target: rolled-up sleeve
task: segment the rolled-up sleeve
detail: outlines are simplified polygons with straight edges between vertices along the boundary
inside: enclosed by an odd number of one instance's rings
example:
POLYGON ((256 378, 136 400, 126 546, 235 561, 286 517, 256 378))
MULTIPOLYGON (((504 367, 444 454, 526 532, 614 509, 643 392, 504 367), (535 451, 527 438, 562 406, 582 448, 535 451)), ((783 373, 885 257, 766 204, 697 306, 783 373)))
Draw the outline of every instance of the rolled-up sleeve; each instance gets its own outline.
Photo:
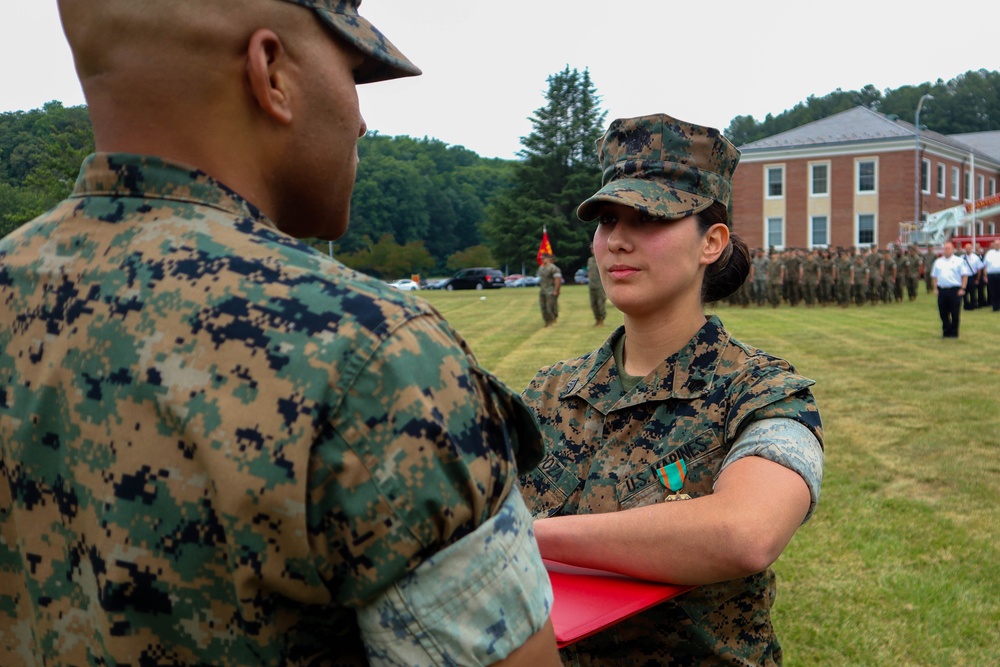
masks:
POLYGON ((358 610, 358 620, 370 662, 373 666, 414 667, 438 665, 488 665, 503 659, 545 625, 550 613, 553 599, 550 584, 531 529, 532 520, 517 489, 508 494, 499 512, 473 532, 434 555, 367 605, 358 610))
POLYGON ((775 418, 753 422, 743 431, 729 452, 722 464, 720 472, 737 460, 750 456, 758 456, 793 470, 801 476, 809 489, 810 497, 810 506, 803 523, 811 517, 818 503, 822 481, 824 457, 822 446, 811 430, 793 419, 775 418))

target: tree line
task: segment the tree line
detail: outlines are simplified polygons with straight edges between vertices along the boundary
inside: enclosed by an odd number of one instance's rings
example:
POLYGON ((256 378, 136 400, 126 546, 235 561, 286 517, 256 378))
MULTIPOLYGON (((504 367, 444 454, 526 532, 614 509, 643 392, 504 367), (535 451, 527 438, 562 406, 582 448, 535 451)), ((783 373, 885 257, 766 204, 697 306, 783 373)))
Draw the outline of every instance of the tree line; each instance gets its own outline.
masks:
MULTIPOLYGON (((542 230, 546 229, 566 279, 587 260, 592 229, 575 220, 575 206, 600 187, 600 172, 594 145, 605 129, 606 113, 590 73, 568 67, 548 77, 544 105, 530 115, 532 130, 522 141, 517 160, 482 157, 470 150, 429 138, 393 137, 370 133, 358 142, 360 162, 352 202, 350 231, 331 247, 334 255, 348 265, 381 278, 397 278, 415 273, 444 275, 469 266, 492 265, 520 273, 522 266, 533 272, 542 230)), ((0 238, 53 206, 70 192, 82 159, 94 149, 93 134, 85 107, 66 107, 52 101, 40 109, 0 114, 0 238)), ((981 69, 948 80, 879 91, 869 84, 856 92, 838 90, 821 97, 811 96, 788 111, 756 121, 752 116, 736 116, 724 132, 738 146, 770 136, 860 105, 911 121, 919 98, 927 92, 935 97, 921 109, 921 125, 943 134, 1000 130, 1000 72, 981 69)), ((332 245, 315 241, 316 248, 327 253, 332 245)))
POLYGON ((921 126, 944 135, 975 132, 1000 130, 1000 72, 981 69, 962 74, 946 82, 942 80, 880 91, 870 84, 857 91, 843 91, 839 89, 822 97, 811 96, 791 109, 776 116, 769 114, 760 122, 748 115, 735 117, 723 133, 738 146, 771 136, 861 105, 887 115, 892 115, 913 124, 919 99, 925 94, 931 94, 934 99, 925 103, 921 110, 921 126))

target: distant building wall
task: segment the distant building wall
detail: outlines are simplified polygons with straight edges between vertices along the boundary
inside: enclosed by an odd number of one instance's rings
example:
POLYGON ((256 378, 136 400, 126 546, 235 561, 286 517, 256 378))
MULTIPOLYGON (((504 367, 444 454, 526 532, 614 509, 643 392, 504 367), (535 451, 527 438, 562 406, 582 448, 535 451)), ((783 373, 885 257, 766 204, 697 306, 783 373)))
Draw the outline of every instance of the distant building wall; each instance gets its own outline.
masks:
MULTIPOLYGON (((868 244, 859 241, 859 234, 874 220, 874 242, 883 247, 898 240, 901 222, 913 221, 917 178, 913 143, 897 141, 871 146, 859 141, 856 145, 836 145, 825 151, 820 147, 811 146, 797 152, 788 148, 752 152, 744 155, 733 181, 733 208, 734 230, 751 248, 769 246, 769 232, 780 228, 781 246, 806 248, 818 245, 849 247, 868 244), (859 163, 875 164, 874 191, 859 190, 859 163), (826 166, 826 193, 813 194, 813 168, 826 166), (769 192, 768 169, 782 172, 781 196, 769 192), (825 221, 826 243, 814 244, 816 228, 822 229, 825 221)), ((996 194, 1000 171, 976 166, 976 180, 971 179, 969 156, 956 155, 953 149, 928 146, 921 151, 920 161, 926 160, 929 173, 920 185, 918 204, 921 217, 977 198, 980 176, 982 180, 982 197, 996 194)), ((1000 229, 1000 215, 981 221, 985 230, 1000 229)))

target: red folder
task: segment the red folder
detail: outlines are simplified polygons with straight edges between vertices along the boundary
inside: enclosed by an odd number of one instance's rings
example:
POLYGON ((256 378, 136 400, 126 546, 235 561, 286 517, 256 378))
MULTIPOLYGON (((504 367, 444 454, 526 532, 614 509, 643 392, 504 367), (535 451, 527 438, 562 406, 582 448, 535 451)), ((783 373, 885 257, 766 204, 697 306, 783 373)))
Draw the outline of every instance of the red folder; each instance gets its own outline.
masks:
POLYGON ((678 596, 694 588, 690 585, 684 586, 641 580, 606 571, 578 567, 543 558, 554 593, 554 601, 551 617, 559 649, 564 647, 664 601, 678 596))

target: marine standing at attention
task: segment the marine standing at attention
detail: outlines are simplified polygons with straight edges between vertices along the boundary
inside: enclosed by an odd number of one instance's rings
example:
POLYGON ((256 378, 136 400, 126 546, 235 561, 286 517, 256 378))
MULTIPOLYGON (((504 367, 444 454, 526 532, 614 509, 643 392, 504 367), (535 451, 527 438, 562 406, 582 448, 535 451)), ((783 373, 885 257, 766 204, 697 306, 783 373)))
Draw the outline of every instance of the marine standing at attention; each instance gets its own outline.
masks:
POLYGON ((355 85, 420 72, 356 10, 361 0, 59 0, 60 13, 88 104, 98 152, 87 158, 69 198, 0 241, 0 535, 0 665, 211 665, 215 667, 326 665, 559 665, 549 615, 551 592, 516 482, 516 458, 528 469, 541 457, 540 436, 522 400, 482 369, 461 339, 431 307, 314 251, 297 237, 338 238, 347 228, 359 137, 365 133, 355 85))
POLYGON ((593 246, 609 300, 623 313, 624 322, 597 351, 541 369, 522 394, 538 416, 547 450, 542 464, 522 477, 522 491, 536 519, 535 529, 542 556, 574 565, 604 569, 651 580, 698 585, 696 589, 621 622, 562 650, 564 662, 571 665, 777 665, 783 656, 769 616, 776 589, 772 564, 817 505, 823 460, 821 420, 810 389, 814 382, 797 374, 788 362, 735 340, 716 316, 706 317, 703 304, 723 299, 742 284, 749 271, 749 250, 730 230, 731 179, 740 155, 719 131, 661 115, 614 120, 598 146, 604 186, 577 209, 581 221, 597 221, 593 246))
POLYGON ((600 274, 596 259, 593 254, 592 248, 591 253, 587 264, 588 276, 588 290, 592 312, 595 319, 595 326, 603 326, 606 315, 606 294, 602 283, 600 274))
POLYGON ((542 264, 538 270, 539 284, 539 300, 541 313, 546 328, 556 322, 559 314, 558 301, 561 286, 563 281, 561 271, 554 261, 553 255, 549 253, 542 253, 542 264))

